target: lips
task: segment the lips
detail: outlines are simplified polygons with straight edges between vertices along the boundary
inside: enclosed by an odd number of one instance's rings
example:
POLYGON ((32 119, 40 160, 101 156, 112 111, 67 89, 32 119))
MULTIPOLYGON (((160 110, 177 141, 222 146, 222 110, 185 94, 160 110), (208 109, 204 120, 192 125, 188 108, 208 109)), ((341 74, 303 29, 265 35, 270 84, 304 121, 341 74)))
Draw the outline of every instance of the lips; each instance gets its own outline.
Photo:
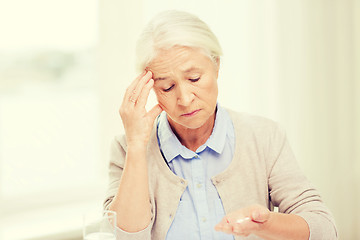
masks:
POLYGON ((200 110, 201 109, 196 109, 198 110, 195 110, 191 112, 184 114, 180 115, 186 117, 191 117, 197 114, 200 110))

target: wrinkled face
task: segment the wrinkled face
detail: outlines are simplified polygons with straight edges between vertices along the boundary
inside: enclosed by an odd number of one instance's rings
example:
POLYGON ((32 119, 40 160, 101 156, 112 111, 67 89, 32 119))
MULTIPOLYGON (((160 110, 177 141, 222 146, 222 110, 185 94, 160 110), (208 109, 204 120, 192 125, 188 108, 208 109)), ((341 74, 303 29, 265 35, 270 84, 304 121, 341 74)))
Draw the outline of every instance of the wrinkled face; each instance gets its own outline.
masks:
POLYGON ((163 110, 167 112, 169 121, 172 126, 177 124, 187 128, 194 129, 200 128, 208 123, 214 123, 208 120, 214 117, 218 93, 217 78, 218 76, 219 64, 214 62, 200 50, 186 47, 174 47, 169 50, 161 51, 153 61, 149 64, 148 69, 153 72, 153 78, 155 82, 154 89, 159 103, 163 110))

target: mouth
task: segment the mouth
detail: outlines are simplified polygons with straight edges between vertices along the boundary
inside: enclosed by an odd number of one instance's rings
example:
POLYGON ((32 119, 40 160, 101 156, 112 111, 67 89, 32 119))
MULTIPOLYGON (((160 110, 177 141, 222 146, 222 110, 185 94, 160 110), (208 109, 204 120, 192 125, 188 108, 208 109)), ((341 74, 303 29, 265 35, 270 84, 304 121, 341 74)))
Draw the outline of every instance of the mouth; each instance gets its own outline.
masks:
POLYGON ((198 110, 195 110, 191 112, 183 114, 180 116, 187 117, 191 117, 196 115, 200 110, 201 109, 196 109, 198 110))

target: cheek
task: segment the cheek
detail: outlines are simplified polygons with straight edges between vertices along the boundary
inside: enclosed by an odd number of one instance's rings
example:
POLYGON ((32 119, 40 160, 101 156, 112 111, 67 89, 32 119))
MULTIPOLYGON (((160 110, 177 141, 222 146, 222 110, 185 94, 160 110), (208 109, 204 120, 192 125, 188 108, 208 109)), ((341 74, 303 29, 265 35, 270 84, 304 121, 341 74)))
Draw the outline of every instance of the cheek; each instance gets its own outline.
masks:
POLYGON ((154 86, 154 91, 158 101, 160 101, 165 98, 165 94, 158 88, 155 88, 154 86))
POLYGON ((210 88, 214 91, 212 92, 218 93, 218 87, 217 78, 214 78, 212 82, 211 80, 211 87, 210 88))
POLYGON ((215 82, 210 82, 204 86, 203 87, 201 91, 201 98, 209 104, 211 105, 217 102, 218 92, 218 88, 216 80, 215 82))
POLYGON ((208 81, 204 81, 202 85, 200 86, 199 87, 199 92, 200 90, 203 95, 204 93, 207 98, 217 97, 218 89, 217 81, 215 80, 209 79, 208 81))
POLYGON ((154 89, 155 94, 157 98, 158 103, 164 108, 165 107, 166 109, 166 106, 170 104, 170 100, 168 94, 158 89, 154 89))

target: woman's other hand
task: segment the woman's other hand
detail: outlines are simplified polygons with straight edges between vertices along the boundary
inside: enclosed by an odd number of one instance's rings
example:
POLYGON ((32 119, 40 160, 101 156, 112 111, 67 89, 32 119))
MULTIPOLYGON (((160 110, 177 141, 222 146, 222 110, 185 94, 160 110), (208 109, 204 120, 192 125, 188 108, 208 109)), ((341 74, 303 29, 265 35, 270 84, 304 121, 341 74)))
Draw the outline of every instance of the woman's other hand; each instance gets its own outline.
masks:
POLYGON ((145 108, 150 91, 154 84, 154 80, 152 78, 152 71, 144 71, 134 80, 126 90, 122 104, 119 110, 120 115, 122 119, 126 135, 127 145, 137 145, 146 146, 149 140, 151 131, 155 118, 161 113, 162 109, 158 104, 153 107, 148 113, 145 108))
POLYGON ((215 230, 225 232, 225 233, 240 236, 247 236, 251 234, 255 234, 262 230, 263 226, 267 223, 270 218, 270 211, 266 207, 259 205, 254 205, 238 210, 227 215, 222 219, 222 221, 215 226, 215 230))

